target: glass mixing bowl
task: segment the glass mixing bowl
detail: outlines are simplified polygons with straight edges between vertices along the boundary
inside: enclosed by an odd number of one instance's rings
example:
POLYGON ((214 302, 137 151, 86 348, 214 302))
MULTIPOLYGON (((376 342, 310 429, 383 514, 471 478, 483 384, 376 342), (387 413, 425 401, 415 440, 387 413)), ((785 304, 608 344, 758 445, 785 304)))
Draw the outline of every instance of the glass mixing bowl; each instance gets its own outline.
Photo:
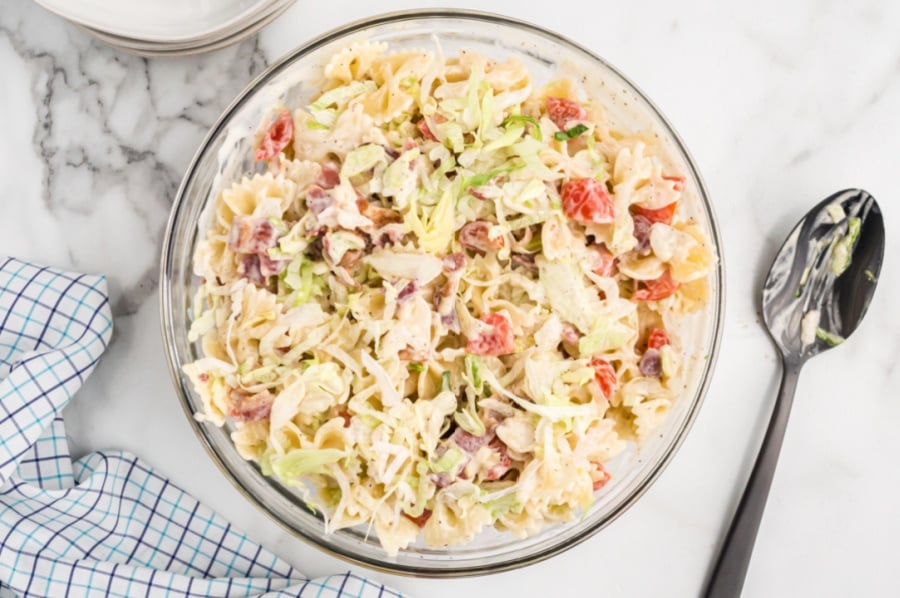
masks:
POLYGON ((482 574, 515 568, 547 558, 588 539, 619 516, 646 491, 675 453, 697 413, 710 380, 718 348, 723 316, 723 269, 719 233, 711 205, 696 167, 676 133, 649 99, 612 66, 580 46, 540 27, 497 15, 449 10, 424 10, 383 15, 352 24, 307 43, 276 62, 246 88, 213 126, 189 167, 174 202, 161 257, 160 300, 165 349, 176 391, 200 440, 225 475, 251 501, 289 531, 338 556, 389 572, 426 576, 454 576, 482 574), (718 262, 712 276, 709 308, 686 321, 682 336, 688 374, 686 390, 656 434, 638 446, 632 446, 608 465, 614 477, 599 493, 585 517, 569 523, 546 526, 539 534, 523 539, 489 528, 468 545, 435 550, 416 543, 391 558, 364 526, 324 535, 322 519, 307 508, 297 492, 262 474, 256 464, 241 459, 229 437, 229 429, 195 421, 201 402, 182 373, 182 366, 200 356, 199 347, 187 341, 193 296, 198 284, 191 263, 196 244, 205 232, 203 207, 212 202, 221 186, 263 167, 252 162, 254 135, 278 100, 289 106, 304 104, 316 91, 316 73, 334 52, 361 38, 387 42, 394 48, 435 48, 438 43, 447 56, 465 47, 501 60, 512 55, 527 65, 537 86, 564 72, 580 78, 591 96, 605 102, 611 127, 622 130, 641 130, 658 137, 664 162, 687 177, 683 208, 707 231, 718 262))

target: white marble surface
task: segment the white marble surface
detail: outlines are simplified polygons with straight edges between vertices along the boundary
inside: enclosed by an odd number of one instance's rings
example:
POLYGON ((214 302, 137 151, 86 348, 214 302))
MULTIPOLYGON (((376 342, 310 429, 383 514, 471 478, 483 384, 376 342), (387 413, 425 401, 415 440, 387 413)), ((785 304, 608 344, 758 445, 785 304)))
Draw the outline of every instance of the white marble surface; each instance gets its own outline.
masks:
MULTIPOLYGON (((557 0, 553 5, 504 0, 489 7, 553 28, 596 50, 622 69, 656 100, 685 138, 709 184, 721 221, 728 265, 727 322, 721 356, 706 404, 679 454, 646 496, 628 513, 597 536, 561 556, 523 570, 484 578, 444 581, 376 576, 419 598, 494 595, 694 596, 700 589, 716 545, 752 463, 776 389, 779 365, 755 309, 760 280, 780 240, 809 206, 828 193, 847 186, 863 186, 880 199, 888 230, 887 262, 867 320, 847 344, 811 362, 806 368, 746 585, 745 596, 900 596, 900 569, 897 565, 900 424, 900 337, 898 256, 897 159, 900 147, 900 4, 891 2, 764 2, 725 7, 725 3, 689 2, 598 3, 557 0)), ((352 18, 396 8, 449 4, 485 9, 487 3, 331 1, 314 5, 303 0, 257 38, 205 57, 144 60, 116 52, 25 0, 3 0, 0 14, 0 252, 66 268, 109 274, 117 325, 114 344, 65 416, 76 455, 104 447, 133 450, 306 572, 318 576, 347 566, 290 536, 247 503, 217 471, 197 442, 174 396, 162 354, 157 311, 157 256, 168 208, 183 171, 209 125, 237 92, 272 60, 298 44, 352 18)))

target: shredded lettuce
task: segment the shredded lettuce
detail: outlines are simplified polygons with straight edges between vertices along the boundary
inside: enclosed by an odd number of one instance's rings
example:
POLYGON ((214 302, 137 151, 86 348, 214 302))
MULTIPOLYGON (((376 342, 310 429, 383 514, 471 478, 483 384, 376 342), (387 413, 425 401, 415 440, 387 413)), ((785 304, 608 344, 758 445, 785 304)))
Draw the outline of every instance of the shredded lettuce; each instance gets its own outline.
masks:
POLYGON ((533 130, 532 134, 538 141, 542 141, 543 139, 542 133, 539 121, 534 117, 523 115, 514 115, 506 118, 500 126, 507 127, 512 124, 527 123, 533 125, 533 130))
POLYGON ((341 167, 340 175, 346 177, 352 177, 368 171, 372 169, 377 165, 386 161, 386 156, 384 148, 380 145, 368 144, 355 149, 348 153, 345 158, 341 167))
POLYGON ((298 448, 290 451, 280 458, 271 463, 272 470, 283 482, 291 484, 301 484, 300 478, 307 474, 324 474, 329 472, 329 466, 348 456, 346 452, 338 449, 308 449, 298 448))

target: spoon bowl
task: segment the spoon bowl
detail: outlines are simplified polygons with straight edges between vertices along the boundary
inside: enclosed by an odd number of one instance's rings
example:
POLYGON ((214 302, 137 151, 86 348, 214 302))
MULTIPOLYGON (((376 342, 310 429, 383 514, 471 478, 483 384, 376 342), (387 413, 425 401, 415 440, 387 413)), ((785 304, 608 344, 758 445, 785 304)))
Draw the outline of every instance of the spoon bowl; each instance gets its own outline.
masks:
POLYGON ((852 334, 867 311, 881 268, 885 242, 883 218, 879 207, 873 196, 861 189, 848 189, 833 194, 814 207, 794 228, 779 251, 771 267, 762 291, 762 314, 769 333, 786 360, 801 362, 838 344, 852 334), (850 244, 849 260, 838 274, 833 266, 838 245, 851 234, 850 227, 858 227, 858 232, 850 244), (804 317, 811 312, 818 313, 816 328, 823 331, 805 344, 800 333, 804 317))
POLYGON ((767 330, 781 353, 783 366, 782 382, 765 438, 707 586, 706 597, 734 598, 740 595, 778 459, 801 367, 810 357, 840 344, 855 331, 866 312, 875 289, 883 259, 885 240, 883 217, 874 197, 861 189, 848 189, 832 195, 818 204, 796 225, 779 251, 771 267, 762 292, 762 311, 767 330))

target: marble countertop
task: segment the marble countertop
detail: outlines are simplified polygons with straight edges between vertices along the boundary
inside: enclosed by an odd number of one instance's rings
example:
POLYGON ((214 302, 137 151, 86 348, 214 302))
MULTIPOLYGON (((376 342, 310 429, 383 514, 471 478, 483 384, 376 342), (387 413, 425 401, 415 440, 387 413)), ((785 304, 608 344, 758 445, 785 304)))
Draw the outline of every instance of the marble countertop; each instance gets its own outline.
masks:
MULTIPOLYGON (((887 261, 867 319, 849 342, 809 363, 802 376, 785 444, 747 579, 745 596, 900 595, 900 569, 897 565, 900 424, 900 315, 900 284, 896 172, 900 146, 900 4, 874 0, 852 3, 815 1, 744 3, 739 7, 701 1, 624 3, 555 2, 552 6, 502 0, 489 7, 555 29, 598 52, 624 71, 656 101, 685 139, 709 185, 722 227, 727 263, 727 317, 721 355, 705 405, 678 455, 644 498, 602 533, 560 556, 526 569, 483 578, 443 581, 373 575, 419 598, 446 598, 470 595, 548 596, 565 589, 565 595, 696 596, 753 461, 777 390, 779 367, 773 347, 760 324, 756 303, 763 274, 783 237, 810 206, 834 190, 861 185, 880 199, 888 231, 887 261)), ((259 36, 208 56, 146 60, 116 52, 26 0, 4 0, 0 15, 0 254, 109 276, 117 327, 112 347, 65 415, 75 455, 102 448, 123 448, 141 455, 185 488, 311 576, 344 570, 348 566, 291 536, 246 502, 217 470, 195 438, 174 395, 162 352, 157 305, 157 260, 167 214, 184 169, 212 121, 248 81, 285 51, 349 19, 392 9, 449 4, 427 0, 384 3, 338 0, 314 7, 302 0, 259 36)), ((485 3, 453 2, 463 7, 486 8, 485 3)))

